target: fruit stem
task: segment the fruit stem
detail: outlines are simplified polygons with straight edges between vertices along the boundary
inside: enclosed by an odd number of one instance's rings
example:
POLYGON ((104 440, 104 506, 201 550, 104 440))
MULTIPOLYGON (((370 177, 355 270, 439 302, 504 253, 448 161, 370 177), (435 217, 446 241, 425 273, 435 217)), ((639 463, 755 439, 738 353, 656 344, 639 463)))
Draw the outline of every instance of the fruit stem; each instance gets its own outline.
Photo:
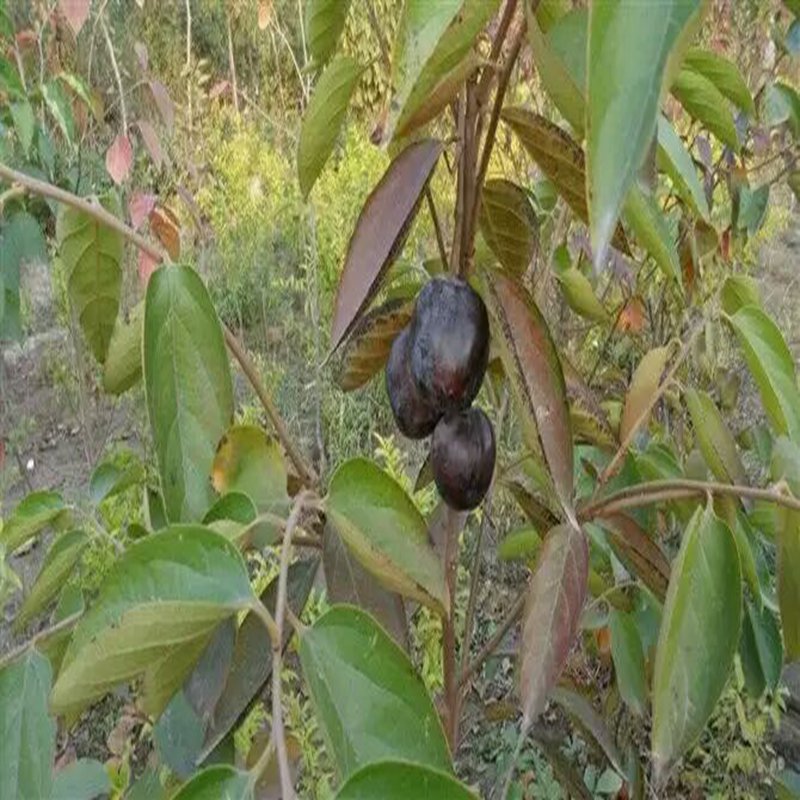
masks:
POLYGON ((465 520, 465 515, 450 509, 446 504, 444 508, 445 520, 445 575, 449 599, 449 611, 443 620, 443 670, 444 674, 445 730, 452 753, 455 754, 457 746, 459 685, 456 667, 456 646, 455 623, 456 588, 459 535, 465 520))

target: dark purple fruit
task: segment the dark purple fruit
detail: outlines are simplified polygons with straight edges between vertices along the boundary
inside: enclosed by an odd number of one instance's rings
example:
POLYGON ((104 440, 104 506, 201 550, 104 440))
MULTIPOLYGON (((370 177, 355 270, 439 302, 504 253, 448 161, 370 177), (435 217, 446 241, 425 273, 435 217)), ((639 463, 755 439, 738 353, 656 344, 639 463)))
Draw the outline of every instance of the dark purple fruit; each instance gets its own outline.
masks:
POLYGON ((472 408, 446 416, 436 426, 432 441, 431 462, 435 483, 442 498, 452 509, 464 511, 473 509, 479 505, 490 486, 495 464, 495 440, 492 425, 485 413, 478 408, 472 408))
POLYGON ((442 415, 421 394, 411 374, 409 360, 409 330, 407 326, 395 339, 392 345, 386 368, 386 387, 394 417, 399 430, 407 437, 413 439, 425 438, 432 433, 442 415))
POLYGON ((488 315, 482 299, 464 280, 449 277, 429 281, 419 294, 411 327, 411 371, 421 393, 436 407, 447 413, 468 407, 477 395, 483 380, 489 356, 490 340, 488 315))

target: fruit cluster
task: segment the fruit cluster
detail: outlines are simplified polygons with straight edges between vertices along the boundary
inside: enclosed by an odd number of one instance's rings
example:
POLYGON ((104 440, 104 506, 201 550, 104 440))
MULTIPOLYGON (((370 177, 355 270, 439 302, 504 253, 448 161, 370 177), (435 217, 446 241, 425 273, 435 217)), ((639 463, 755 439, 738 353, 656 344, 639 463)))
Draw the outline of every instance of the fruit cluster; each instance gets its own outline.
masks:
POLYGON ((423 439, 432 433, 431 466, 439 493, 450 507, 457 510, 471 510, 480 503, 490 486, 495 464, 495 440, 492 425, 483 411, 471 405, 481 386, 488 362, 490 341, 488 315, 482 299, 464 280, 448 277, 431 280, 419 293, 414 314, 408 325, 395 339, 386 368, 386 384, 392 410, 399 429, 408 438, 423 439))

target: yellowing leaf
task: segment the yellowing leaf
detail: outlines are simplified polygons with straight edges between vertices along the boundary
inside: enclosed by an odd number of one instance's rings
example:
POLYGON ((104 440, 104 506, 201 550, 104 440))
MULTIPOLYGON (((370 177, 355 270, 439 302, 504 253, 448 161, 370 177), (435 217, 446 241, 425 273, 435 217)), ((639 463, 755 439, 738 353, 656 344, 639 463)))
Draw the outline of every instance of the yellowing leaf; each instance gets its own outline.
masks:
POLYGON ((646 424, 646 418, 642 423, 638 422, 649 406, 652 397, 658 388, 669 357, 670 347, 659 347, 651 350, 643 357, 633 374, 623 410, 620 427, 620 440, 626 441, 633 428, 646 424))

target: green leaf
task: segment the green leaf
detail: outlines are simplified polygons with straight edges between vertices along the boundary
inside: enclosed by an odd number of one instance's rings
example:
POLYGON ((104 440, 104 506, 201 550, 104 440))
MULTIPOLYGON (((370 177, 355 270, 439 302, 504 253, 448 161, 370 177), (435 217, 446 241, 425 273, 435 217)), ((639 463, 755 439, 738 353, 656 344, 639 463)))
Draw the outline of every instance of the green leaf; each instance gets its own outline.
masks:
POLYGON ((457 93, 459 87, 453 75, 460 78, 473 62, 468 57, 479 34, 496 10, 500 0, 440 0, 436 4, 423 0, 406 0, 396 35, 393 57, 392 85, 395 90, 391 103, 387 139, 397 139, 410 133, 417 127, 430 119, 457 93), (434 105, 430 106, 432 96, 436 97, 434 105), (444 81, 448 92, 441 90, 444 81))
POLYGON ((515 401, 522 417, 523 435, 528 446, 534 452, 542 452, 557 496, 568 515, 573 513, 573 454, 571 425, 564 376, 556 348, 544 318, 533 300, 522 287, 500 272, 483 274, 484 299, 495 324, 494 334, 515 401))
POLYGON ((660 170, 669 176, 676 191, 697 215, 708 221, 710 214, 707 199, 696 168, 692 159, 682 140, 668 120, 663 115, 658 118, 657 136, 658 142, 657 163, 660 170))
POLYGON ((669 0, 655 4, 626 0, 608 0, 590 5, 588 53, 587 162, 587 192, 590 199, 589 212, 596 265, 603 261, 625 199, 655 135, 662 85, 669 55, 687 24, 700 8, 700 0, 669 0), (621 47, 621 42, 635 42, 637 46, 621 47))
POLYGON ((178 792, 172 795, 171 800, 237 800, 253 800, 253 787, 250 774, 236 770, 233 766, 223 765, 210 767, 198 773, 188 782, 182 786, 178 792))
POLYGON ((65 505, 60 494, 48 491, 38 491, 27 495, 17 506, 11 517, 6 520, 0 532, 0 544, 4 545, 7 550, 11 552, 50 525, 65 511, 65 505))
POLYGON ((767 216, 770 188, 770 184, 765 184, 753 190, 748 186, 742 186, 740 194, 740 206, 737 224, 738 230, 746 230, 749 236, 753 236, 762 226, 767 216))
POLYGON ((305 27, 307 40, 308 52, 317 68, 322 68, 336 51, 337 43, 344 28, 351 0, 306 0, 305 17, 305 27))
POLYGON ((72 73, 62 72, 58 74, 57 78, 67 85, 85 104, 98 122, 101 122, 103 117, 103 109, 102 100, 98 100, 93 97, 89 88, 80 77, 72 73))
POLYGON ((681 69, 671 88, 672 93, 690 116, 703 124, 722 142, 738 153, 740 147, 733 117, 727 106, 727 100, 709 79, 691 69, 681 69))
POLYGON ((747 483, 747 477, 734 440, 712 398, 701 390, 689 388, 685 391, 685 397, 697 443, 709 468, 717 480, 728 483, 741 484, 747 483))
POLYGON ((739 650, 747 689, 752 696, 758 698, 768 689, 774 692, 780 678, 783 659, 783 646, 779 627, 774 614, 765 606, 760 606, 747 598, 745 602, 745 611, 739 650))
POLYGON ((234 425, 225 434, 219 442, 210 472, 213 486, 218 493, 238 492, 247 495, 255 504, 258 511, 284 515, 289 510, 290 500, 287 491, 287 474, 279 445, 260 428, 252 425, 234 425))
MULTIPOLYGON (((586 175, 584 154, 577 142, 564 131, 542 116, 521 108, 512 107, 502 110, 501 117, 515 133, 529 155, 539 166, 578 218, 588 224, 589 217, 586 199, 586 175)), ((622 253, 631 254, 623 230, 618 225, 611 243, 622 253)))
POLYGON ((335 796, 335 800, 410 800, 476 800, 476 796, 449 774, 420 765, 399 761, 377 761, 366 766, 354 773, 339 790, 335 796))
POLYGON ((236 547, 222 536, 199 526, 174 526, 145 538, 131 546, 114 565, 101 586, 97 599, 76 627, 51 697, 51 708, 59 714, 79 709, 119 684, 139 675, 161 658, 173 656, 182 649, 208 637, 220 621, 252 604, 253 598, 246 568, 236 547))
POLYGON ((794 88, 785 83, 777 82, 766 85, 763 96, 761 112, 762 119, 767 126, 771 128, 787 123, 796 138, 800 133, 800 96, 794 88))
POLYGON ((709 79, 723 95, 751 117, 755 117, 756 111, 752 96, 742 75, 736 65, 727 59, 713 52, 699 48, 690 48, 685 55, 683 65, 709 79))
POLYGON ((33 110, 27 99, 19 102, 10 104, 10 110, 15 129, 24 155, 27 159, 32 142, 35 129, 35 120, 33 110))
POLYGON ((338 56, 328 66, 316 85, 311 99, 303 117, 297 157, 300 188, 303 196, 307 197, 332 152, 344 120, 349 102, 364 69, 353 59, 346 56, 338 56))
POLYGON ((565 270, 556 272, 555 276, 570 308, 581 316, 594 322, 605 323, 609 321, 609 316, 606 310, 596 295, 588 278, 578 269, 573 266, 565 270))
MULTIPOLYGON (((197 763, 205 761, 244 716, 253 703, 263 692, 264 688, 272 673, 272 644, 263 623, 252 610, 247 615, 238 630, 233 656, 225 686, 211 714, 206 715, 202 750, 196 758, 197 763)), ((305 606, 316 576, 319 562, 311 559, 294 562, 289 568, 287 582, 287 605, 298 618, 305 606)), ((278 589, 277 575, 260 595, 260 602, 274 616, 278 589)), ((293 634, 291 626, 285 626, 283 642, 284 648, 293 634)))
POLYGON ((201 278, 189 267, 170 266, 157 269, 149 280, 146 297, 143 350, 143 365, 149 418, 161 477, 161 486, 168 518, 172 521, 196 521, 202 519, 215 498, 209 478, 216 448, 233 417, 233 395, 231 378, 220 323, 201 278))
POLYGON ((108 774, 103 764, 94 759, 80 758, 55 773, 54 777, 52 794, 49 800, 93 800, 99 796, 107 796, 111 791, 111 782, 108 774))
POLYGON ((7 93, 14 97, 25 98, 26 93, 16 68, 8 59, 0 56, 0 87, 4 88, 7 93))
MULTIPOLYGON (((410 145, 394 159, 364 205, 350 240, 336 296, 331 335, 331 346, 335 349, 350 332, 365 308, 374 297, 386 272, 399 255, 415 218, 424 192, 443 147, 439 141, 427 139, 410 145)), ((440 7, 438 3, 430 8, 440 7)))
POLYGON ((556 22, 569 12, 570 8, 570 0, 540 0, 537 5, 536 10, 536 20, 542 31, 546 33, 556 24, 556 22))
POLYGON ((544 709, 548 695, 564 667, 578 631, 587 589, 589 557, 587 540, 582 531, 569 524, 557 526, 548 532, 540 551, 536 569, 530 584, 524 618, 520 654, 519 677, 523 711, 522 728, 526 732, 544 709))
POLYGON ((499 559, 504 561, 515 560, 532 560, 536 557, 541 547, 542 541, 541 537, 537 530, 529 525, 509 532, 498 545, 497 553, 499 559))
POLYGON ((327 510, 342 538, 358 561, 388 589, 418 601, 440 613, 446 612, 450 604, 441 563, 430 544, 425 522, 411 499, 393 479, 367 459, 352 459, 338 468, 330 482, 327 510))
POLYGON ((748 305, 762 307, 761 296, 757 281, 749 276, 741 275, 734 275, 727 278, 721 290, 721 303, 726 314, 733 315, 741 308, 748 305))
POLYGON ((672 766, 699 736, 725 686, 739 639, 742 602, 741 573, 736 545, 730 530, 709 508, 697 510, 684 533, 679 553, 674 563, 663 614, 656 654, 653 684, 653 715, 652 750, 657 776, 665 776, 672 766))
POLYGON ((31 648, 19 659, 0 669, 0 719, 2 723, 2 735, 0 739, 0 769, 3 798, 47 798, 51 796, 53 762, 55 755, 56 724, 48 715, 47 700, 51 683, 51 668, 46 658, 31 648))
POLYGON ((74 121, 70 103, 61 86, 54 79, 42 85, 41 90, 46 106, 62 133, 68 145, 72 147, 75 135, 74 126, 74 121))
POLYGON ((39 225, 33 216, 25 212, 16 212, 0 230, 0 340, 19 340, 22 335, 20 311, 20 272, 25 263, 47 259, 47 247, 39 225))
POLYGON ((85 609, 84 597, 79 585, 71 582, 66 585, 61 593, 52 618, 52 624, 63 623, 65 624, 55 632, 40 637, 37 641, 37 649, 48 658, 55 674, 57 674, 74 628, 85 609))
POLYGON ((57 536, 46 555, 36 580, 26 595, 15 621, 15 626, 22 627, 33 617, 42 611, 58 594, 72 573, 84 549, 90 541, 89 537, 83 530, 74 530, 57 536))
POLYGON ((439 717, 425 688, 405 654, 365 612, 349 606, 335 606, 301 634, 298 652, 312 700, 339 772, 345 781, 357 769, 379 759, 394 758, 452 772, 450 755, 439 717))
POLYGON ((487 243, 502 265, 513 274, 522 275, 531 263, 535 252, 538 240, 538 222, 527 193, 513 182, 503 179, 490 179, 484 183, 481 194, 480 219, 480 229, 487 243))
POLYGON ((141 481, 144 477, 144 471, 142 465, 137 459, 123 468, 111 462, 104 462, 97 466, 91 475, 89 489, 89 495, 93 503, 97 505, 106 499, 122 492, 141 481))
MULTIPOLYGON (((67 271, 69 299, 91 350, 98 362, 104 362, 118 313, 122 280, 123 237, 83 211, 64 205, 58 214, 56 232, 60 257, 67 271)), ((102 205, 117 217, 122 213, 115 195, 109 195, 101 200, 102 205)))
POLYGON ((398 645, 405 650, 409 651, 408 628, 405 606, 401 596, 383 588, 374 576, 361 566, 345 545, 330 518, 326 524, 323 539, 323 563, 328 599, 333 604, 349 604, 354 605, 370 613, 376 621, 380 623, 398 645))
POLYGON ((744 354, 745 360, 758 386, 765 412, 773 428, 780 434, 788 436, 796 441, 800 441, 800 392, 797 388, 794 360, 777 326, 762 310, 754 306, 744 306, 729 318, 744 354))
POLYGON ((647 710, 647 685, 645 673, 645 660, 640 636, 633 617, 627 613, 612 608, 610 615, 611 650, 619 692, 624 701, 637 715, 642 716, 647 710))
POLYGON ((528 26, 528 37, 533 57, 543 86, 557 108, 579 137, 583 134, 585 110, 584 92, 585 82, 585 58, 587 31, 587 13, 585 9, 576 9, 559 18, 545 35, 545 26, 539 23, 539 9, 535 15, 531 12, 531 4, 525 3, 528 26))
POLYGON ((144 302, 139 302, 129 313, 126 320, 121 316, 117 317, 109 342, 103 369, 103 387, 106 392, 115 395, 122 394, 137 383, 141 379, 142 369, 142 347, 144 308, 144 302))

